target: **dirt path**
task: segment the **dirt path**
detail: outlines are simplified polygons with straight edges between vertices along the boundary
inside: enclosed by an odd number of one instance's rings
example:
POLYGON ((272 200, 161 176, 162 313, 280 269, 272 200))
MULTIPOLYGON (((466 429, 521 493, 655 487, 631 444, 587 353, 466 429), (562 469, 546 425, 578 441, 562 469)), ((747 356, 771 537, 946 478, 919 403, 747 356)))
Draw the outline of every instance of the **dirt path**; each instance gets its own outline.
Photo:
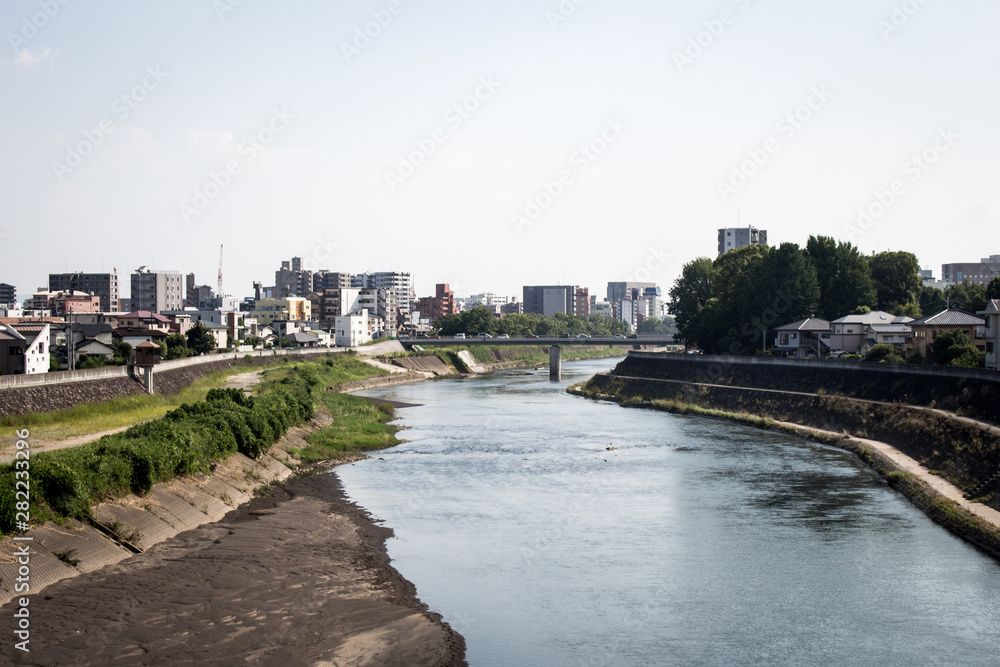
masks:
MULTIPOLYGON (((1000 512, 981 503, 971 502, 965 498, 964 494, 960 489, 941 477, 934 474, 916 461, 899 450, 885 443, 858 437, 850 436, 850 439, 864 444, 882 454, 902 470, 913 475, 924 482, 939 494, 953 501, 971 513, 975 514, 995 527, 1000 528, 1000 512)), ((809 427, 789 422, 776 421, 775 423, 805 431, 821 434, 840 436, 844 434, 809 427)))

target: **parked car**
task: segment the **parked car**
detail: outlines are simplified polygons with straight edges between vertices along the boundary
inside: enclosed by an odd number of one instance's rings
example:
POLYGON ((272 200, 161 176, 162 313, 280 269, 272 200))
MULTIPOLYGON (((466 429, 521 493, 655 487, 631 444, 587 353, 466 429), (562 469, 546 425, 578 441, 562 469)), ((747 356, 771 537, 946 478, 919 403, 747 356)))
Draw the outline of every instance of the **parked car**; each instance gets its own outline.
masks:
POLYGON ((508 334, 501 334, 497 336, 497 339, 508 339, 510 338, 508 334))
POLYGON ((493 336, 487 333, 479 333, 478 336, 481 339, 491 339, 492 337, 493 336))
POLYGON ((615 334, 613 337, 613 338, 618 339, 625 339, 626 337, 625 335, 621 334, 615 334))
POLYGON ((417 336, 418 340, 420 338, 427 339, 431 337, 426 333, 418 333, 417 336))
POLYGON ((628 335, 627 338, 632 339, 638 338, 639 337, 638 334, 633 333, 633 334, 628 335))
POLYGON ((570 334, 566 333, 559 335, 559 338, 570 338, 570 334))
POLYGON ((454 339, 464 339, 466 338, 466 334, 464 333, 458 333, 454 335, 454 339))
POLYGON ((582 339, 590 338, 590 336, 584 333, 581 333, 576 336, 578 338, 584 338, 582 339))

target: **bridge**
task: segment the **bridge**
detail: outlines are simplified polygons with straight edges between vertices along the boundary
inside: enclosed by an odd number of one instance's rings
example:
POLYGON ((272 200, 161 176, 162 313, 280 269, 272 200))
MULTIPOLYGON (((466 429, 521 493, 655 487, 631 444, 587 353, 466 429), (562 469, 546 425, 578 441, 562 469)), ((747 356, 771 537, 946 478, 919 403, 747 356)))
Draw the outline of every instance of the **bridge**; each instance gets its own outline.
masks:
POLYGON ((672 334, 644 335, 640 337, 577 337, 543 336, 500 338, 481 338, 477 336, 463 338, 445 337, 413 338, 398 338, 399 342, 408 350, 417 345, 422 347, 439 346, 461 346, 476 345, 499 346, 550 346, 550 380, 561 380, 561 347, 566 346, 611 346, 630 347, 638 351, 645 347, 660 347, 677 344, 672 334))

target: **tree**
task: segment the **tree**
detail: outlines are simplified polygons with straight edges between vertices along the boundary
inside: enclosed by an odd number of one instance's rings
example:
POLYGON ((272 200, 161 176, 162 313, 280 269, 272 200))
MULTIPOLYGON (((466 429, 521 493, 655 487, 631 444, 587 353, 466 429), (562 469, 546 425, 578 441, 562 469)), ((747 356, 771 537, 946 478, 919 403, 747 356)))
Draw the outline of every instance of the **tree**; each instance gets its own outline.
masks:
POLYGON ((201 321, 187 331, 187 346, 197 354, 207 354, 217 349, 217 341, 206 326, 201 321))
POLYGON ((944 292, 937 288, 922 284, 919 297, 919 306, 922 315, 929 316, 938 312, 945 308, 944 292))
POLYGON ((943 365, 973 367, 980 367, 985 365, 985 356, 972 344, 967 335, 960 330, 956 329, 939 333, 932 344, 933 360, 935 364, 943 365))
POLYGON ((183 335, 179 333, 175 333, 167 336, 165 343, 165 351, 162 356, 164 360, 169 360, 193 356, 194 352, 187 345, 187 338, 183 335))
POLYGON ((882 363, 903 363, 904 360, 895 346, 887 343, 880 343, 873 346, 866 354, 863 361, 867 362, 882 363))
POLYGON ((916 256, 912 253, 901 251, 886 251, 868 258, 872 277, 877 293, 877 306, 881 310, 890 312, 898 307, 917 302, 923 282, 919 274, 920 267, 916 256))
POLYGON ((112 361, 116 365, 123 365, 128 364, 132 356, 133 350, 131 345, 124 341, 117 341, 114 345, 115 350, 112 361))
POLYGON ((815 267, 820 291, 820 299, 816 315, 827 320, 833 320, 848 314, 860 307, 875 307, 876 291, 871 275, 871 269, 867 260, 858 248, 847 242, 836 242, 833 238, 824 236, 810 236, 805 249, 806 256, 815 267))
POLYGON ((715 273, 714 263, 708 258, 702 256, 683 266, 681 277, 677 279, 669 291, 669 311, 674 317, 681 339, 690 344, 697 342, 699 333, 696 318, 712 296, 715 273))
POLYGON ((952 284, 945 287, 944 295, 947 300, 949 308, 956 308, 974 312, 985 309, 987 302, 987 286, 979 284, 975 284, 965 279, 961 284, 952 284))
POLYGON ((991 280, 986 289, 986 299, 1000 299, 1000 276, 996 276, 991 280))

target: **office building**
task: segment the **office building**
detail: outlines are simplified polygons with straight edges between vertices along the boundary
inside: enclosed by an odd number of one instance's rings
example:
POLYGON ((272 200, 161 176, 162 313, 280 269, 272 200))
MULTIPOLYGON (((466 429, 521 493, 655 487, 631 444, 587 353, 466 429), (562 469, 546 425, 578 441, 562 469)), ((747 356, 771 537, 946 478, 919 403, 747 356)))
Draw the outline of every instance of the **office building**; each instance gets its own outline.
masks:
POLYGON ((119 312, 121 308, 118 276, 116 272, 108 273, 86 273, 79 272, 73 273, 49 274, 48 287, 49 292, 85 292, 100 297, 101 308, 102 312, 119 312))

